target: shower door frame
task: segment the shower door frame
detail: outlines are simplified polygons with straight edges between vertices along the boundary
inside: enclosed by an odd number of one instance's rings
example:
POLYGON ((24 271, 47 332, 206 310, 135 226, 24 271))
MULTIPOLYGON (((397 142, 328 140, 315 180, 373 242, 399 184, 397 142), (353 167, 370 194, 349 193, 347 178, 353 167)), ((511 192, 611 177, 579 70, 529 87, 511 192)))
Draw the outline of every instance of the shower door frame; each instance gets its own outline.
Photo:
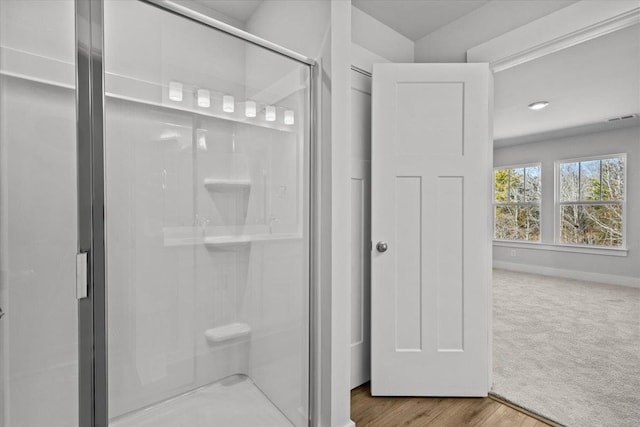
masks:
MULTIPOLYGON (((108 405, 107 310, 105 227, 104 108, 105 104, 104 75, 104 0, 75 0, 76 54, 76 104, 78 223, 78 253, 87 253, 87 281, 86 296, 78 296, 79 370, 79 427, 109 427, 108 405)), ((320 204, 320 147, 318 143, 319 79, 319 64, 315 60, 192 10, 185 6, 169 0, 136 0, 233 36, 308 66, 309 70, 308 140, 309 154, 309 293, 309 347, 308 384, 309 426, 315 426, 318 420, 319 378, 319 362, 316 355, 319 319, 319 240, 320 232, 318 212, 320 204)))

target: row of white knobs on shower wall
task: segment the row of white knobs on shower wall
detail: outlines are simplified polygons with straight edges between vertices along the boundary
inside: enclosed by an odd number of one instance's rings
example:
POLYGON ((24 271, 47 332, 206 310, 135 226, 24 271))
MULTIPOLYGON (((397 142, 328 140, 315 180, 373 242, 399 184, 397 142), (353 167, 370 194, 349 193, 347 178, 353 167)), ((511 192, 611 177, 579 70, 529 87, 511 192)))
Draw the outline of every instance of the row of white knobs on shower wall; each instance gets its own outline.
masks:
MULTIPOLYGON (((295 122, 295 114, 293 110, 286 109, 273 105, 264 105, 264 119, 268 122, 275 122, 277 119, 277 110, 284 110, 283 115, 283 124, 292 126, 295 122)), ((184 87, 183 83, 176 81, 170 81, 168 87, 170 101, 182 102, 184 97, 184 87)), ((195 94, 197 105, 202 108, 211 108, 211 103, 212 91, 208 89, 200 88, 195 90, 195 94)), ((222 111, 229 113, 235 113, 235 97, 226 93, 221 95, 213 91, 215 99, 221 99, 222 111)), ((245 110, 245 115, 248 119, 257 117, 258 105, 255 100, 247 100, 244 102, 245 110)))

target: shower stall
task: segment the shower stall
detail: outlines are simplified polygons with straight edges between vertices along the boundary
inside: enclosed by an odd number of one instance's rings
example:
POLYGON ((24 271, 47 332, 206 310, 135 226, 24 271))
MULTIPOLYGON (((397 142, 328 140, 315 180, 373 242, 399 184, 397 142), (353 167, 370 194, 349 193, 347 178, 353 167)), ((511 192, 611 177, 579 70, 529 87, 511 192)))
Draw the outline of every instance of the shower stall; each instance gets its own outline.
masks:
POLYGON ((312 424, 313 279, 312 196, 314 154, 313 61, 188 9, 183 3, 158 1, 0 0, 0 338, 0 427, 135 426, 307 426, 312 424))

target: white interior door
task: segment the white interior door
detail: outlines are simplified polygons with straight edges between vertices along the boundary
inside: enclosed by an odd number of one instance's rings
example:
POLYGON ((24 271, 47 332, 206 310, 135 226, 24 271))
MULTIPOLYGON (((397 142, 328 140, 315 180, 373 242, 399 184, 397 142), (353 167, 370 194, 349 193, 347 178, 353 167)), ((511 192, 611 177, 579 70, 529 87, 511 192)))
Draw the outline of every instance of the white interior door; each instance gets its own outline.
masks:
POLYGON ((372 395, 453 396, 483 396, 488 393, 490 380, 489 336, 491 243, 489 203, 491 186, 492 154, 490 131, 491 76, 487 64, 377 64, 373 68, 372 109, 372 239, 372 395))

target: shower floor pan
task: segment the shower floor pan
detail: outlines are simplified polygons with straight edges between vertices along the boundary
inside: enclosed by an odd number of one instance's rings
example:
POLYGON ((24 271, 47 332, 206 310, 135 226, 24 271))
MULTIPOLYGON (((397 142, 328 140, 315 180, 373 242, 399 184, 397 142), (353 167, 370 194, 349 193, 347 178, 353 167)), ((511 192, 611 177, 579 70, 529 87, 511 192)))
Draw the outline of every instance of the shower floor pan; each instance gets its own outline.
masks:
POLYGON ((291 423, 255 385, 248 377, 241 375, 235 375, 212 384, 149 407, 140 410, 111 420, 109 427, 243 427, 292 427, 291 423))

